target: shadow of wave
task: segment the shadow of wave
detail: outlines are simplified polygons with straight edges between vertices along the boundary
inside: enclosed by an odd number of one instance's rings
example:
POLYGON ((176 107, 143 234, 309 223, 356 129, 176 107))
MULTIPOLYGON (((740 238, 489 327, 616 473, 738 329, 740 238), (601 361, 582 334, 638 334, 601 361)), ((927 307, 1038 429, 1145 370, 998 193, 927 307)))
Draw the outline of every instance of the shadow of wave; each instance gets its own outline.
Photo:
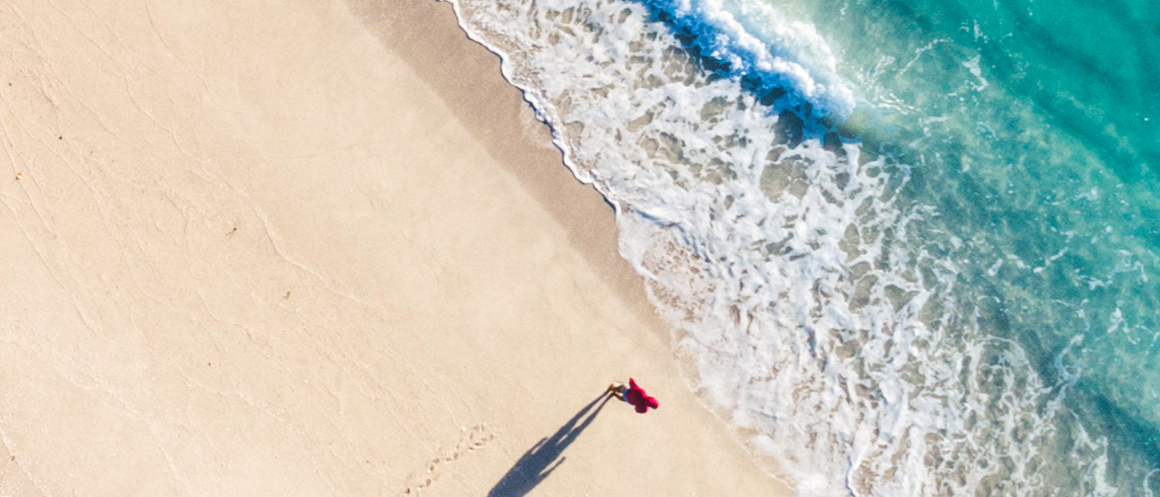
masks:
MULTIPOLYGON (((665 25, 681 45, 682 49, 697 63, 698 69, 710 75, 710 81, 717 79, 736 79, 744 90, 756 97, 758 101, 779 118, 779 140, 795 147, 805 140, 812 138, 837 143, 840 139, 850 144, 856 138, 854 133, 843 125, 848 120, 825 102, 825 98, 810 98, 796 87, 791 77, 783 71, 766 67, 765 63, 747 50, 737 48, 730 43, 731 37, 721 32, 696 11, 683 8, 685 4, 677 0, 633 0, 645 8, 650 21, 665 25)), ((777 54, 781 47, 768 44, 767 49, 777 54)))
POLYGON ((493 488, 489 493, 488 497, 520 497, 525 495, 543 480, 565 460, 560 455, 596 417, 611 397, 605 392, 586 405, 553 435, 540 441, 525 453, 493 488))

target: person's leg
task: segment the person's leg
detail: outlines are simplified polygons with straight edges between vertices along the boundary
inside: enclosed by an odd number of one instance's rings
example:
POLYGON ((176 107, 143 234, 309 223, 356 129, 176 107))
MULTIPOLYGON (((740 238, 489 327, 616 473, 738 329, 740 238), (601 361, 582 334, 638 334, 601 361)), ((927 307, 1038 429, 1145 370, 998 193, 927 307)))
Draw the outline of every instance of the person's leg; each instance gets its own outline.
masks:
POLYGON ((625 385, 617 382, 614 382, 608 386, 607 392, 611 394, 615 397, 620 400, 624 400, 623 392, 628 388, 625 385))

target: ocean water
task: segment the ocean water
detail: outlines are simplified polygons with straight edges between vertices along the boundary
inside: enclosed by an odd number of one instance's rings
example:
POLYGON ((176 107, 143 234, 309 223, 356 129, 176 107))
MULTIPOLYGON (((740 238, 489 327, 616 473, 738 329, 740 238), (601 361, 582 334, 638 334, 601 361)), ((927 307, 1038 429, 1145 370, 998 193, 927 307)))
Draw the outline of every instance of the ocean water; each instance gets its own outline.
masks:
POLYGON ((1151 495, 1160 488, 1160 323, 1158 317, 1160 117, 1160 4, 1138 0, 940 0, 452 0, 464 30, 502 57, 505 77, 518 87, 548 125, 577 179, 594 185, 616 209, 622 253, 645 278, 651 299, 675 330, 675 356, 699 398, 731 426, 755 457, 805 495, 1151 495))

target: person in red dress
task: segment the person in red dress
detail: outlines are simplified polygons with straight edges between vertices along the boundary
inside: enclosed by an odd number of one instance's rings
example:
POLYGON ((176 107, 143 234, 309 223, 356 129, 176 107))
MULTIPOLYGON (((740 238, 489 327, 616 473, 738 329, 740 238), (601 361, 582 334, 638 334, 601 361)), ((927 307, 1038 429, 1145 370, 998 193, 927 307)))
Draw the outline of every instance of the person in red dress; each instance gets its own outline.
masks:
POLYGON ((650 409, 658 409, 659 403, 655 398, 648 396, 646 392, 636 384, 634 379, 630 377, 628 386, 614 382, 609 386, 607 391, 617 398, 626 402, 635 407, 636 412, 640 413, 644 413, 650 409))

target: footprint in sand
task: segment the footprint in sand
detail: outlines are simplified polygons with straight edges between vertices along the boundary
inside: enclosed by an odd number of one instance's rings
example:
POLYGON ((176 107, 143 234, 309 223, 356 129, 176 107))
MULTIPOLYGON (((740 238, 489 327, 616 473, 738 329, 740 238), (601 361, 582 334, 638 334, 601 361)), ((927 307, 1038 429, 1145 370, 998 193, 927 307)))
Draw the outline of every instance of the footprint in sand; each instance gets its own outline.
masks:
POLYGON ((437 457, 432 458, 423 469, 411 473, 406 480, 407 484, 400 496, 415 496, 431 485, 447 472, 447 464, 457 460, 462 456, 476 450, 482 449, 485 445, 495 438, 494 434, 486 425, 480 424, 469 429, 464 427, 462 434, 455 444, 440 450, 437 457))

